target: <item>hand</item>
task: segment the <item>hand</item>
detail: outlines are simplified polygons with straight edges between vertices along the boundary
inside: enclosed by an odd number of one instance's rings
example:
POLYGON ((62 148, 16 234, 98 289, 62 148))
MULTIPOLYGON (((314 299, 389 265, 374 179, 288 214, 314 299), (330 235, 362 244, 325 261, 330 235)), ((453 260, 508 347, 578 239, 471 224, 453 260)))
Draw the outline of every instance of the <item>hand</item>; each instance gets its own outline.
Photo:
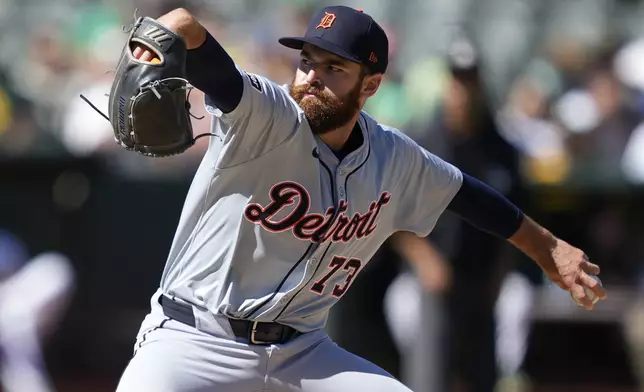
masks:
POLYGON ((448 261, 428 239, 419 237, 414 234, 405 231, 396 233, 392 237, 392 244, 395 250, 414 267, 415 271, 424 290, 428 292, 439 293, 445 292, 451 287, 453 278, 451 266, 448 261))
POLYGON ((583 251, 561 240, 556 240, 556 244, 551 251, 551 256, 553 263, 546 263, 542 264, 542 268, 550 280, 571 294, 576 303, 588 310, 592 310, 596 301, 605 299, 607 296, 607 292, 598 281, 590 275, 599 275, 600 269, 598 265, 591 263, 583 251), (590 290, 597 300, 593 301, 587 294, 586 289, 590 290))
MULTIPOLYGON (((186 10, 182 8, 178 8, 163 15, 156 21, 183 38, 186 44, 188 50, 197 48, 202 45, 206 38, 206 29, 197 21, 195 17, 186 10)), ((155 53, 144 45, 136 43, 132 48, 133 57, 141 61, 154 62, 159 59, 155 53)))
POLYGON ((589 275, 599 275, 600 267, 591 263, 584 252, 559 239, 526 215, 520 227, 509 240, 512 244, 529 256, 537 263, 551 280, 561 288, 569 292, 577 304, 589 310, 593 310, 594 302, 586 293, 587 288, 596 296, 597 300, 602 300, 607 297, 607 293, 598 281, 589 275))
POLYGON ((438 293, 444 293, 451 287, 453 278, 451 268, 448 262, 441 258, 435 258, 429 257, 415 263, 416 268, 416 272, 422 286, 427 292, 438 293))

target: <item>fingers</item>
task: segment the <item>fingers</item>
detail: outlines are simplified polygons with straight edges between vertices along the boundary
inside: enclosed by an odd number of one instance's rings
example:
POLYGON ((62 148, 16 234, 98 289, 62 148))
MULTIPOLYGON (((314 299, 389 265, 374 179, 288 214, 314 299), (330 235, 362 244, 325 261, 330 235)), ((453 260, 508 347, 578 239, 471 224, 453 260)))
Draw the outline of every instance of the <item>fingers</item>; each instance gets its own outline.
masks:
POLYGON ((141 46, 137 45, 133 50, 132 53, 133 57, 137 59, 140 58, 144 50, 141 46))
POLYGON ((139 44, 137 44, 132 51, 132 53, 133 57, 143 62, 150 62, 157 57, 155 53, 144 46, 139 44))
POLYGON ((588 310, 592 310, 598 301, 607 298, 607 292, 602 286, 598 278, 594 277, 583 272, 581 272, 575 284, 569 290, 571 295, 576 303, 588 310))
POLYGON ((141 61, 145 62, 149 62, 153 60, 156 56, 153 52, 146 50, 145 50, 139 59, 141 61))
POLYGON ((588 296, 583 286, 579 284, 574 284, 570 289, 570 293, 574 300, 577 304, 583 307, 587 310, 592 310, 593 306, 594 305, 592 301, 588 296))
POLYGON ((606 290, 602 287, 601 283, 597 279, 592 277, 587 274, 581 274, 579 279, 581 284, 588 288, 597 299, 598 300, 602 300, 606 298, 607 294, 606 290))
POLYGON ((592 263, 586 259, 584 262, 583 260, 580 266, 581 266, 582 270, 588 274, 593 275, 599 275, 600 271, 600 267, 597 265, 592 263))

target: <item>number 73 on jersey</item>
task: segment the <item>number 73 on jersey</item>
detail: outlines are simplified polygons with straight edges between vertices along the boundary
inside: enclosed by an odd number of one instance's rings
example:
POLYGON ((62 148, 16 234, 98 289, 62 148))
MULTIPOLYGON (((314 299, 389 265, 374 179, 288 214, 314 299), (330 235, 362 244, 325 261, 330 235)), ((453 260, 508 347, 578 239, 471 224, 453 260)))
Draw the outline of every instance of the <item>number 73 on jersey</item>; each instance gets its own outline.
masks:
POLYGON ((329 271, 324 276, 318 280, 311 286, 310 290, 318 295, 322 295, 326 289, 327 283, 331 277, 335 275, 340 271, 346 272, 346 280, 341 284, 335 284, 332 293, 333 296, 339 298, 343 296, 349 287, 357 273, 359 272, 362 266, 362 261, 356 258, 348 258, 336 255, 332 259, 328 267, 329 271))

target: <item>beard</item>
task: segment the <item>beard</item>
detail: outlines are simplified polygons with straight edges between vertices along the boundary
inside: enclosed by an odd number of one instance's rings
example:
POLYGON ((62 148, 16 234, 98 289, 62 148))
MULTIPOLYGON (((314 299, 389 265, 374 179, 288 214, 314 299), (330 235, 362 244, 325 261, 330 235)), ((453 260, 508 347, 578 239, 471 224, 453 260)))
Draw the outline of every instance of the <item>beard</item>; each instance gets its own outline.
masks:
POLYGON ((291 96, 303 110, 307 118, 312 131, 315 135, 321 135, 345 125, 349 122, 360 109, 360 103, 359 103, 362 80, 359 80, 347 95, 339 99, 327 91, 321 90, 308 83, 296 86, 292 82, 289 88, 289 92, 291 96), (313 96, 305 96, 310 93, 313 96))

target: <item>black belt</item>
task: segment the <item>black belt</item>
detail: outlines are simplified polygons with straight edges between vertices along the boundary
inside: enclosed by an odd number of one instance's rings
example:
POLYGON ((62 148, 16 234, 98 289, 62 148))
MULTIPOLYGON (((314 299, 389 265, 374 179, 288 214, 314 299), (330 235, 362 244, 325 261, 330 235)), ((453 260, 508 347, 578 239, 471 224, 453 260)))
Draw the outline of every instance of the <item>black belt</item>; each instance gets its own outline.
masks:
MULTIPOLYGON (((286 342, 302 334, 293 328, 282 324, 269 322, 261 322, 228 318, 232 330, 236 337, 245 339, 250 343, 256 345, 280 344, 286 342)), ((164 314, 170 318, 193 327, 196 327, 195 317, 191 306, 173 300, 161 294, 159 301, 163 309, 164 314)))

